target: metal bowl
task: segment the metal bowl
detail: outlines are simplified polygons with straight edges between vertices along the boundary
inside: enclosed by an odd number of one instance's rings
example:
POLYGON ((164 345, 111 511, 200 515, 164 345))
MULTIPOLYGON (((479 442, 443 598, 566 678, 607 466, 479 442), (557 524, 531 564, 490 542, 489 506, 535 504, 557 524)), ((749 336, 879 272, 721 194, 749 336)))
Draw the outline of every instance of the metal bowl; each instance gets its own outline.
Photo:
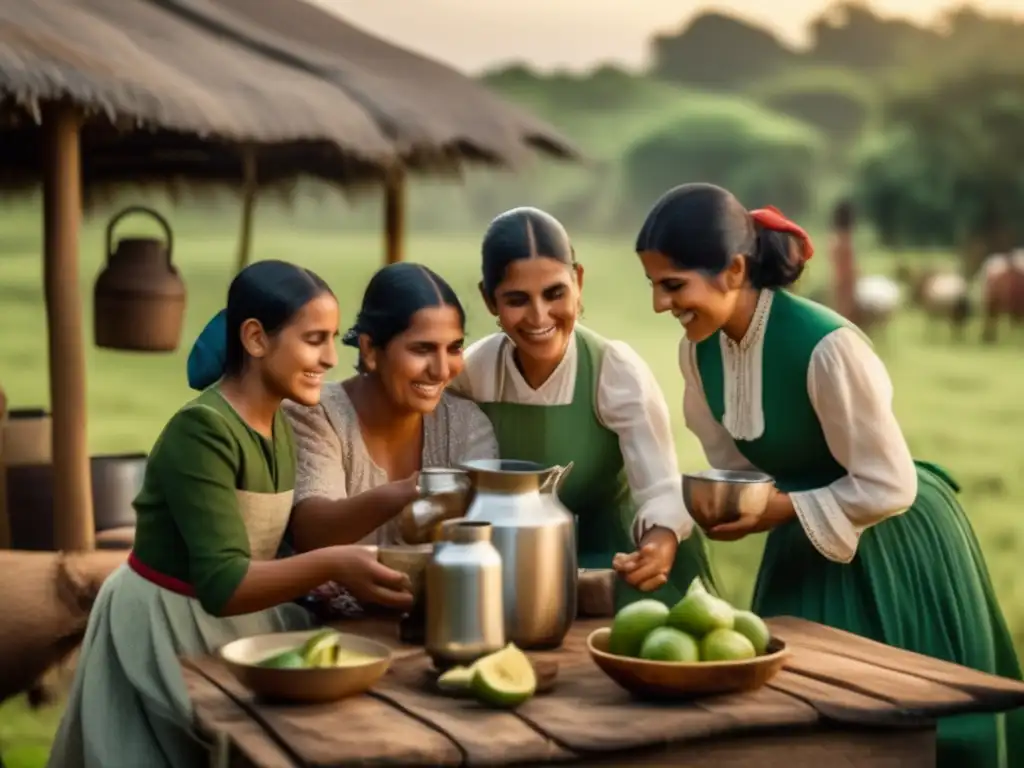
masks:
POLYGON ((743 519, 756 520, 763 513, 775 482, 771 476, 760 472, 710 469, 699 472, 684 474, 682 478, 682 491, 684 503, 694 521, 704 529, 709 529, 721 524, 734 522, 743 519))

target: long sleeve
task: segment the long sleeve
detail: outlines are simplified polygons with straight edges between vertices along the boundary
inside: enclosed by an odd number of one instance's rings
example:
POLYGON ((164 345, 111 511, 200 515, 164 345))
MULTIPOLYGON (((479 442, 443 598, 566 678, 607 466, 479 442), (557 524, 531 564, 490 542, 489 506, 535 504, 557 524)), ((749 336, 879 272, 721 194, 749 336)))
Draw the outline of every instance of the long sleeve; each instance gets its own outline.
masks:
POLYGON ((831 454, 848 473, 827 487, 791 494, 796 513, 810 540, 823 556, 836 562, 847 563, 854 559, 860 533, 889 517, 900 514, 912 505, 917 493, 917 475, 911 454, 892 410, 892 386, 884 365, 868 344, 855 330, 845 328, 834 332, 820 342, 813 353, 808 372, 808 391, 831 454))
POLYGON ((631 492, 638 509, 633 531, 637 542, 651 527, 660 526, 672 530, 682 540, 692 533, 693 522, 682 501, 680 477, 669 411, 662 392, 649 367, 633 349, 621 342, 609 342, 604 355, 597 388, 596 409, 600 421, 617 435, 631 492))
POLYGON ((683 413, 685 425, 699 440, 710 467, 723 470, 750 470, 755 468, 737 448, 732 437, 721 423, 715 419, 708 405, 696 363, 695 353, 696 348, 685 336, 681 341, 679 349, 679 364, 684 380, 683 413))
POLYGON ((175 415, 166 428, 149 466, 156 475, 170 513, 186 545, 190 581, 203 608, 212 615, 219 615, 246 575, 250 560, 249 538, 239 510, 236 492, 236 478, 240 463, 240 448, 222 421, 223 417, 211 408, 200 405, 184 409, 175 415))
POLYGON ((311 408, 287 401, 283 407, 292 427, 295 437, 297 453, 296 471, 295 504, 312 497, 320 497, 332 500, 344 498, 348 495, 341 443, 338 435, 327 415, 323 403, 311 408))

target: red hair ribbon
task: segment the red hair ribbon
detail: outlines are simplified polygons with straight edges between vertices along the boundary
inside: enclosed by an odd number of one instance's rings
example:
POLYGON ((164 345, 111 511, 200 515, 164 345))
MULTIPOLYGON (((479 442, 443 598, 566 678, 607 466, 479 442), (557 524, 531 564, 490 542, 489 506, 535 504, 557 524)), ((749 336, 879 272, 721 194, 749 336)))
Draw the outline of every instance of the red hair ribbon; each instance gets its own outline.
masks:
POLYGON ((813 256, 814 250, 810 237, 804 229, 790 220, 778 209, 773 206, 767 206, 764 208, 751 211, 751 215, 755 222, 765 229, 788 234, 796 238, 800 243, 803 260, 807 261, 813 256))

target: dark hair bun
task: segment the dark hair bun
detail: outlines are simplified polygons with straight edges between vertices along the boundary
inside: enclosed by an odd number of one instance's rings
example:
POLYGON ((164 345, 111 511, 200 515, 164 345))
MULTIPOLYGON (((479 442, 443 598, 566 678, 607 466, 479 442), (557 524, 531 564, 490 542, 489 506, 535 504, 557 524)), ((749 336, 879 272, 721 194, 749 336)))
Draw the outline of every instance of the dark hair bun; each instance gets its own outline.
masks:
POLYGON ((563 225, 554 217, 540 209, 529 207, 520 207, 506 211, 493 220, 485 233, 481 247, 482 259, 482 280, 485 294, 493 298, 498 285, 504 280, 509 265, 517 260, 544 257, 554 259, 568 266, 575 264, 575 253, 568 234, 563 225))
MULTIPOLYGON (((400 262, 385 266, 375 273, 366 288, 359 313, 353 326, 343 335, 342 340, 347 346, 358 347, 360 335, 367 335, 374 347, 382 349, 394 338, 409 329, 415 313, 427 307, 450 306, 456 309, 464 327, 465 313, 456 293, 446 281, 436 273, 423 265, 410 262, 400 262)), ((356 367, 361 372, 365 372, 365 366, 361 358, 356 367)))

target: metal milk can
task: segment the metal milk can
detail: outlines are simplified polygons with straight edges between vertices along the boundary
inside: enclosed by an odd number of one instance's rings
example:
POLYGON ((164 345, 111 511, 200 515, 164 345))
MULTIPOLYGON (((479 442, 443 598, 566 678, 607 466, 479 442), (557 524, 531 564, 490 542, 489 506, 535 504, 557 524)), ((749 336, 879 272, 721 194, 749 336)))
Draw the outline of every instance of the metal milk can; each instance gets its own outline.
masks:
POLYGON ((470 663, 505 646, 501 580, 501 558, 491 542, 492 528, 489 523, 458 518, 442 523, 441 539, 434 544, 434 553, 426 568, 426 621, 425 648, 437 668, 470 663))
POLYGON ((546 467, 532 462, 508 460, 477 460, 460 465, 470 474, 475 494, 466 515, 467 519, 490 522, 493 530, 492 540, 502 559, 502 584, 506 639, 523 649, 544 649, 559 647, 576 617, 578 576, 575 519, 556 494, 572 467, 546 467))

